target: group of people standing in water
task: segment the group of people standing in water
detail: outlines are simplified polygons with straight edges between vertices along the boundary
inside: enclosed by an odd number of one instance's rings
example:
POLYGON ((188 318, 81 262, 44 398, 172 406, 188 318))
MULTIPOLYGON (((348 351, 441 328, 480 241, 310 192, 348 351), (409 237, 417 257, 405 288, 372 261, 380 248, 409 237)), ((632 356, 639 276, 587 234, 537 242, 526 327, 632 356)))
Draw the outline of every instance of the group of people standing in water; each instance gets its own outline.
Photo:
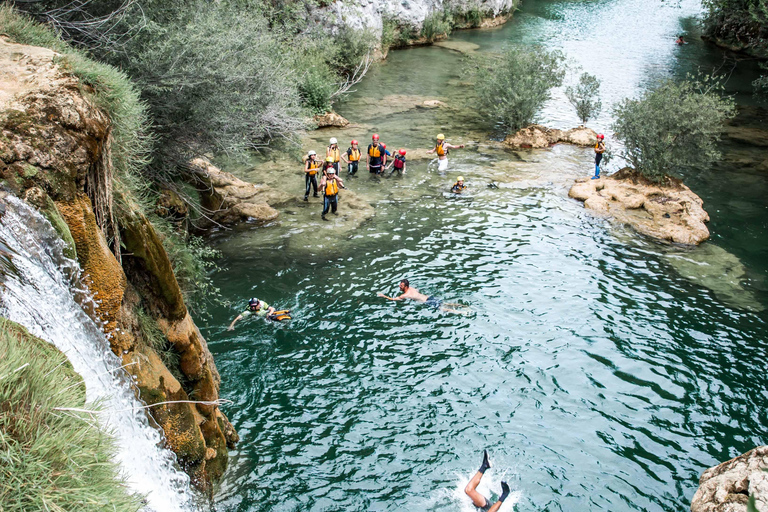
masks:
MULTIPOLYGON (((305 190, 304 201, 309 201, 309 193, 313 191, 313 197, 319 197, 318 189, 323 197, 323 210, 320 218, 326 221, 328 212, 337 215, 339 189, 346 188, 340 174, 342 160, 347 166, 348 176, 353 176, 357 174, 363 154, 356 139, 351 140, 350 146, 345 152, 341 152, 336 137, 331 137, 325 152, 325 159, 321 160, 315 150, 310 150, 304 160, 305 190), (321 174, 319 183, 316 179, 321 174)), ((370 174, 379 175, 390 169, 390 176, 396 172, 402 176, 406 171, 406 149, 402 148, 393 153, 388 150, 386 144, 382 143, 378 134, 374 133, 365 155, 366 168, 370 174)), ((453 145, 446 143, 444 134, 438 134, 436 145, 426 154, 438 154, 438 171, 446 171, 448 163, 447 156, 450 149, 464 148, 464 145, 453 145)), ((452 187, 451 191, 460 194, 466 187, 461 176, 459 182, 452 187)))

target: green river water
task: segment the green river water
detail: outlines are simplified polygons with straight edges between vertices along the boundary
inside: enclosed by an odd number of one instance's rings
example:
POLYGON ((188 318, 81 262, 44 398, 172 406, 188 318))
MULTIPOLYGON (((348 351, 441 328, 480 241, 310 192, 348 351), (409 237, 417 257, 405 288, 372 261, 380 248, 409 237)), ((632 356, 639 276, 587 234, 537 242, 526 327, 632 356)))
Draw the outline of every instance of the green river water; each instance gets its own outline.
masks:
MULTIPOLYGON (((204 331, 222 377, 222 396, 235 402, 225 409, 242 438, 215 499, 217 511, 473 511, 462 489, 479 465, 483 448, 489 449, 494 464, 479 489, 494 498, 504 478, 514 490, 501 511, 687 510, 703 469, 767 442, 768 376, 765 367, 768 294, 768 164, 763 147, 743 142, 766 117, 749 95, 757 67, 753 61, 738 61, 699 40, 695 18, 701 9, 698 2, 525 0, 521 11, 501 29, 456 32, 450 40, 480 53, 513 42, 562 49, 570 60, 602 79, 606 107, 647 87, 655 79, 716 67, 731 75, 728 87, 743 106, 736 135, 723 141, 724 160, 714 168, 686 177, 686 183, 706 200, 713 240, 693 249, 660 244, 594 216, 566 194, 572 181, 593 171, 591 150, 561 145, 545 150, 512 152, 494 141, 469 104, 471 85, 461 81, 461 53, 445 48, 428 47, 392 52, 337 109, 356 126, 310 133, 303 148, 321 151, 330 136, 339 136, 343 150, 352 137, 366 144, 375 130, 391 148, 405 147, 417 157, 439 131, 468 148, 451 152, 448 172, 441 176, 427 159, 413 158, 404 177, 373 179, 363 170, 341 194, 340 215, 322 223, 318 198, 304 204, 301 165, 295 158, 273 156, 226 170, 290 193, 276 224, 221 233, 214 240, 224 256, 214 282, 237 307, 217 307, 204 331), (426 294, 470 305, 468 317, 442 313, 424 305, 388 302, 376 297, 377 290, 393 295, 402 276, 426 294), (280 324, 245 320, 231 333, 224 329, 252 295, 293 311, 294 321, 280 324), (447 188, 462 173, 471 188, 463 197, 448 197, 447 188), (427 98, 444 101, 444 109, 415 108, 427 98), (680 48, 673 41, 680 31, 692 42, 680 48)), ((541 114, 544 124, 568 129, 579 122, 559 89, 541 114)), ((610 109, 589 125, 610 135, 610 109)))

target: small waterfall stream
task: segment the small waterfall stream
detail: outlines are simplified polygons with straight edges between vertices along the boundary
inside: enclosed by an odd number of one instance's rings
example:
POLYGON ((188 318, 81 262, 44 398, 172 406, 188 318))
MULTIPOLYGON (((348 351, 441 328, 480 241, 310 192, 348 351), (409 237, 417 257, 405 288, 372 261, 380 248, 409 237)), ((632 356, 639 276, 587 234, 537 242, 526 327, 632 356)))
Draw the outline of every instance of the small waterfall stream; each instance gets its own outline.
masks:
POLYGON ((159 512, 196 510, 196 499, 190 487, 189 477, 176 467, 174 453, 162 447, 162 434, 150 425, 140 401, 135 398, 129 377, 121 367, 120 361, 110 350, 108 341, 99 326, 83 310, 93 299, 79 283, 80 270, 77 263, 63 255, 64 244, 46 219, 19 199, 9 195, 4 200, 6 211, 0 222, 0 238, 11 253, 13 266, 2 279, 0 294, 0 314, 24 326, 33 334, 52 343, 68 357, 74 368, 84 378, 88 403, 99 402, 102 408, 99 417, 102 427, 117 437, 118 461, 132 491, 146 496, 147 510, 159 512))

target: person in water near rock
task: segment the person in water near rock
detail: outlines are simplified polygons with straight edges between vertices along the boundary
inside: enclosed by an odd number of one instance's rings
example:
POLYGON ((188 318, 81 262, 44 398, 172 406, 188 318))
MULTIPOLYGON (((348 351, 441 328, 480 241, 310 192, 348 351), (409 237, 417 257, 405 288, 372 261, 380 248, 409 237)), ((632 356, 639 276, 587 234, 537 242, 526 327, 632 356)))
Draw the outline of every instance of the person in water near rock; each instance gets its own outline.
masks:
POLYGON ((313 197, 318 197, 318 185, 316 176, 322 165, 322 163, 316 159, 316 152, 310 149, 305 165, 305 181, 306 187, 304 201, 308 201, 308 197, 310 192, 310 188, 314 189, 313 197))
POLYGON ((451 189, 451 192, 458 194, 462 193, 467 187, 464 183, 464 179, 463 176, 459 176, 456 181, 453 185, 451 189))
POLYGON ((683 45, 687 43, 686 42, 684 39, 683 35, 679 35, 675 42, 679 45, 683 45))
POLYGON ((337 173, 340 172, 340 164, 341 156, 339 148, 337 139, 335 137, 331 137, 329 143, 331 144, 327 147, 326 154, 326 159, 330 158, 337 173))
POLYGON ((357 140, 351 140, 351 146, 341 157, 348 166, 348 175, 354 175, 358 170, 358 165, 361 158, 361 153, 359 149, 357 140))
POLYGON ((436 309, 446 312, 464 314, 466 313, 446 306, 457 306, 461 307, 464 305, 458 304, 444 304, 443 301, 434 296, 427 296, 419 292, 416 288, 410 287, 409 280, 407 279, 402 279, 399 284, 399 288, 402 293, 396 297, 390 297, 378 291, 377 296, 393 301, 398 301, 408 299, 414 300, 418 302, 424 303, 436 309))
POLYGON ((390 176, 397 171, 401 175, 406 172, 406 150, 401 148, 395 155, 395 157, 392 162, 386 169, 392 168, 392 171, 390 172, 390 176))
POLYGON ((447 156, 450 149, 455 149, 464 148, 465 145, 454 146, 445 142, 445 135, 441 133, 437 135, 436 147, 426 152, 428 154, 437 153, 438 157, 438 170, 443 171, 447 170, 448 162, 447 156))
POLYGON ((498 500, 493 505, 481 494, 476 490, 486 470, 491 467, 487 451, 484 451, 483 461, 478 471, 472 478, 465 488, 465 493, 471 498, 473 503, 476 507, 484 512, 495 512, 499 510, 503 502, 510 495, 510 489, 507 482, 501 481, 502 492, 498 500))
POLYGON ((336 173, 336 169, 330 166, 327 170, 327 175, 322 178, 320 182, 320 188, 323 192, 324 198, 324 204, 321 218, 325 221, 327 221, 326 215, 330 209, 334 215, 338 215, 337 210, 338 200, 337 200, 339 188, 344 189, 345 187, 341 178, 336 173))
POLYGON ((372 136, 372 143, 368 146, 367 157, 367 168, 370 173, 378 174, 381 172, 384 155, 384 149, 379 142, 379 135, 374 133, 372 136))
POLYGON ((591 179, 600 179, 600 164, 604 153, 606 149, 604 142, 604 135, 600 133, 597 137, 597 142, 594 148, 595 154, 595 174, 591 179))
POLYGON ((248 308, 236 317, 232 322, 228 328, 229 331, 233 330, 236 323, 240 320, 247 317, 252 316, 267 318, 269 316, 275 313, 275 309, 264 302, 256 298, 251 298, 248 302, 248 308))

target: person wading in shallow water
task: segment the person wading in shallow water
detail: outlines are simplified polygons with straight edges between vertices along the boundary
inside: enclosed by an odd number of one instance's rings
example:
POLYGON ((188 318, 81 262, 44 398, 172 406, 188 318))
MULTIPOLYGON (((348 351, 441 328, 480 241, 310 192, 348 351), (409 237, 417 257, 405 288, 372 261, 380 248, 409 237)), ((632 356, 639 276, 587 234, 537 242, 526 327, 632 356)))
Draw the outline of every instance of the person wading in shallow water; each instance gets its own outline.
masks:
POLYGON ((345 189, 342 179, 336 175, 336 169, 330 166, 326 171, 327 175, 322 178, 320 184, 320 188, 323 192, 324 198, 324 205, 321 217, 324 221, 327 221, 326 215, 331 208, 333 215, 338 215, 337 210, 338 201, 337 200, 339 188, 345 189))
POLYGON ((340 150, 338 146, 337 138, 333 137, 329 140, 330 144, 327 148, 326 153, 326 159, 331 159, 330 161, 335 169, 337 173, 340 172, 340 163, 341 155, 340 150))
POLYGON ((358 170, 358 165, 361 158, 361 153, 359 149, 357 140, 351 140, 351 146, 346 152, 341 155, 341 157, 348 165, 348 175, 354 175, 358 170))
POLYGON ((441 133, 437 135, 436 147, 426 152, 429 154, 436 153, 438 156, 438 171, 445 171, 448 167, 448 161, 447 156, 450 149, 455 149, 464 148, 464 145, 455 146, 445 142, 445 135, 441 133))
POLYGON ((305 181, 306 187, 304 201, 308 201, 308 197, 310 192, 310 188, 313 187, 314 191, 313 197, 318 197, 318 185, 316 176, 322 164, 321 162, 317 160, 315 151, 310 150, 308 153, 308 157, 305 164, 305 181))
POLYGON ((367 157, 367 167, 370 173, 381 174, 384 151, 379 143, 379 134, 372 134, 372 143, 368 146, 367 157))
POLYGON ((594 149, 595 153, 595 174, 591 179, 600 179, 600 164, 604 153, 606 149, 604 142, 604 135, 600 133, 597 137, 597 142, 594 149))
POLYGON ((465 488, 465 493, 471 498, 474 505, 479 509, 485 512, 495 512, 499 510, 504 501, 510 493, 510 489, 507 483, 503 481, 501 482, 502 492, 498 501, 491 505, 489 501, 483 495, 476 491, 476 488, 479 484, 483 476, 485 471, 491 467, 487 451, 484 451, 484 455, 482 463, 477 473, 472 478, 465 488))
POLYGON ((393 301, 398 301, 408 299, 414 300, 418 302, 424 303, 436 309, 446 312, 462 314, 467 313, 445 306, 457 306, 461 307, 464 305, 458 304, 443 304, 443 301, 433 296, 427 296, 419 292, 416 288, 410 287, 408 279, 402 279, 399 285, 400 290, 402 294, 396 297, 389 297, 379 291, 376 296, 393 301))

